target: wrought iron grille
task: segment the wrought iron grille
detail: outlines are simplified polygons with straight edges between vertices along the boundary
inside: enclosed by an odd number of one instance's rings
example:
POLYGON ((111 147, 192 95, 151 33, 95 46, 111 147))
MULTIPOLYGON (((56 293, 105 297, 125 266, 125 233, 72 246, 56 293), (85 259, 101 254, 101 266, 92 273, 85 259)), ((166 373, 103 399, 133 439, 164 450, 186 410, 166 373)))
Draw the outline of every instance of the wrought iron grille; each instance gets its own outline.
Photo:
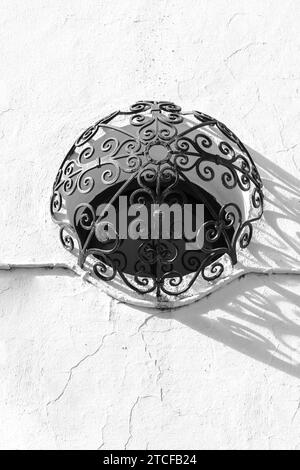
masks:
POLYGON ((263 198, 261 178, 249 152, 235 134, 219 121, 198 111, 183 113, 180 107, 170 102, 139 101, 127 111, 117 111, 100 120, 90 127, 77 139, 64 160, 55 179, 51 201, 51 212, 53 220, 60 226, 60 238, 63 246, 77 257, 79 265, 96 277, 104 281, 118 280, 119 285, 125 285, 139 294, 151 294, 157 298, 185 295, 199 277, 208 282, 216 280, 222 275, 228 258, 233 266, 237 262, 239 250, 247 247, 251 240, 253 230, 252 223, 261 218, 263 211, 263 198), (204 222, 201 228, 204 234, 204 243, 201 248, 190 251, 185 250, 186 239, 164 239, 161 235, 156 239, 126 239, 119 236, 119 226, 114 227, 115 237, 104 239, 98 236, 98 229, 104 217, 103 205, 112 204, 119 210, 118 201, 121 195, 126 197, 129 205, 136 203, 144 205, 155 204, 204 204, 204 222))

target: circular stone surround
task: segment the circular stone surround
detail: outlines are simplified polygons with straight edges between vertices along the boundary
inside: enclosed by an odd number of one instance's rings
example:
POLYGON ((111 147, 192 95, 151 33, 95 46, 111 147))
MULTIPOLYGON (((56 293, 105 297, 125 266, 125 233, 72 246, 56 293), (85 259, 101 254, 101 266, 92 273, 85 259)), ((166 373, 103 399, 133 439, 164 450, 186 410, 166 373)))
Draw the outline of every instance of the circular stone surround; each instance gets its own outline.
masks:
POLYGON ((140 101, 125 111, 117 111, 102 119, 84 131, 71 148, 59 169, 53 188, 51 203, 52 218, 60 226, 60 236, 63 246, 77 257, 79 267, 88 272, 93 282, 107 281, 111 295, 133 303, 137 302, 160 307, 184 304, 229 274, 233 266, 237 263, 240 251, 247 248, 252 238, 253 223, 261 218, 263 211, 263 199, 262 184, 258 171, 248 150, 233 132, 219 121, 198 111, 183 114, 180 107, 170 102, 140 101), (103 205, 112 204, 119 214, 126 210, 120 207, 121 196, 125 198, 127 206, 137 203, 147 205, 151 203, 171 205, 175 202, 182 205, 200 203, 204 205, 204 220, 203 224, 204 242, 202 248, 186 251, 186 238, 151 238, 134 240, 122 238, 120 225, 116 224, 114 237, 102 238, 98 226, 104 221, 103 205))

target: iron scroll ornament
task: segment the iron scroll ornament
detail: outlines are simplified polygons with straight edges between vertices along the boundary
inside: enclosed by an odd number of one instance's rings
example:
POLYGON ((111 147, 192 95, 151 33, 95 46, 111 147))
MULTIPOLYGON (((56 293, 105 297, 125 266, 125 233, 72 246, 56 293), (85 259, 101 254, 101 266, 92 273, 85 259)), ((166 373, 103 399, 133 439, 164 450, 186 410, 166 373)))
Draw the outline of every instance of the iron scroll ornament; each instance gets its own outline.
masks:
POLYGON ((249 152, 235 134, 219 121, 198 111, 183 113, 180 107, 170 102, 140 101, 130 107, 129 111, 117 111, 100 120, 90 127, 77 139, 64 160, 55 179, 51 201, 51 216, 60 227, 60 238, 63 246, 77 257, 79 266, 95 277, 104 281, 116 280, 139 294, 150 294, 159 299, 186 295, 199 277, 210 283, 223 274, 227 260, 233 265, 237 264, 239 250, 246 248, 251 241, 254 222, 261 218, 263 211, 263 195, 261 178, 249 152), (103 240, 97 236, 97 228, 105 216, 103 205, 112 204, 117 208, 120 196, 126 196, 129 205, 138 203, 146 206, 150 204, 204 203, 204 222, 202 228, 204 235, 204 242, 201 249, 186 252, 184 239, 165 239, 160 235, 158 239, 127 240, 119 236, 119 226, 114 227, 115 237, 103 240))

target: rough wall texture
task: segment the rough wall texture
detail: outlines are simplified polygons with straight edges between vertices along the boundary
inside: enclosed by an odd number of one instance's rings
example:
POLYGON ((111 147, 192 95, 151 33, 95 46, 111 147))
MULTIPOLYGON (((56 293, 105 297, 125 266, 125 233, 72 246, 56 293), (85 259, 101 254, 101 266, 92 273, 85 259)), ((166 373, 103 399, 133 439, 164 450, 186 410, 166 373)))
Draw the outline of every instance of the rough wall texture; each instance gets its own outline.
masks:
POLYGON ((223 121, 260 155, 265 182, 272 194, 266 210, 271 235, 267 244, 256 243, 256 256, 262 265, 272 258, 283 268, 296 270, 300 267, 299 236, 300 62, 299 1, 196 0, 121 0, 117 1, 1 0, 0 5, 0 134, 1 148, 0 265, 30 265, 34 267, 0 271, 0 448, 128 448, 171 449, 208 448, 277 448, 300 449, 300 335, 299 276, 290 274, 272 276, 252 275, 233 283, 202 301, 176 311, 163 313, 124 306, 70 272, 57 268, 50 270, 39 267, 49 263, 71 263, 59 244, 57 230, 50 220, 49 201, 54 176, 66 151, 82 130, 103 115, 141 99, 169 99, 189 109, 199 109, 223 121))

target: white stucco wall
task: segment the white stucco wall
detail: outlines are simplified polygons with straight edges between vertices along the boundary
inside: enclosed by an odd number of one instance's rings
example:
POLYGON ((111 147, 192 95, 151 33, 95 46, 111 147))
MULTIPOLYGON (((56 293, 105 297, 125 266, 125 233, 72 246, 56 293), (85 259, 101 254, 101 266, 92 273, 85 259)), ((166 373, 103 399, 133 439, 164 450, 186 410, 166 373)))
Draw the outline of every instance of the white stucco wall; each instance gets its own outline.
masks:
POLYGON ((300 73, 299 1, 259 0, 159 0, 71 0, 0 0, 0 198, 0 448, 41 449, 99 448, 106 449, 212 449, 300 449, 300 337, 299 276, 295 274, 269 276, 251 275, 233 283, 204 300, 182 309, 165 313, 126 306, 112 299, 71 272, 57 267, 51 270, 42 267, 47 264, 73 263, 59 244, 57 229, 50 219, 49 202, 53 180, 64 155, 81 131, 102 116, 141 99, 169 99, 188 109, 199 109, 225 122, 241 139, 258 153, 257 158, 267 189, 266 223, 252 245, 252 265, 277 267, 287 272, 300 270, 299 227, 300 73))

